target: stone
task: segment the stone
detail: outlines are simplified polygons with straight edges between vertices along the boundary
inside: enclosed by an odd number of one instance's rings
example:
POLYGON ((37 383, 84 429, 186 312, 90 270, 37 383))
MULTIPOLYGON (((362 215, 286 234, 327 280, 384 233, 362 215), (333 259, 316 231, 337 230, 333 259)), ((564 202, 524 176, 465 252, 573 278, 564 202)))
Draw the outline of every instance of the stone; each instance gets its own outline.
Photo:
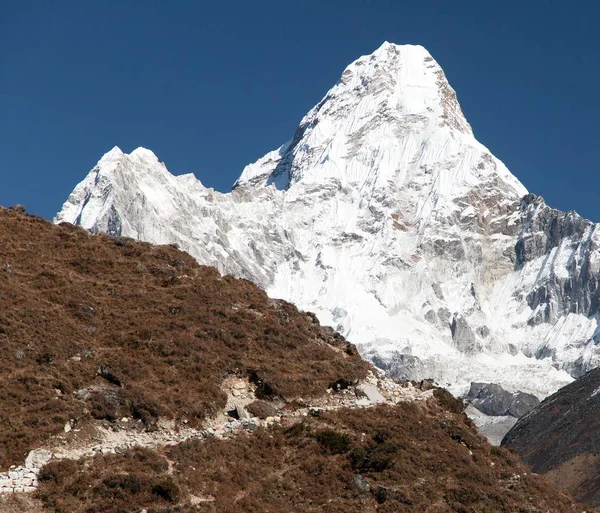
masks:
POLYGON ((403 380, 412 379, 420 380, 427 376, 425 367, 421 360, 415 356, 398 352, 393 352, 390 356, 383 358, 374 354, 369 354, 369 359, 378 367, 386 372, 386 375, 393 379, 403 380))
POLYGON ((375 404, 380 403, 385 403, 385 398, 381 394, 375 385, 371 384, 360 384, 359 384, 356 389, 363 393, 370 402, 375 404))
POLYGON ((242 382, 237 382, 239 383, 235 383, 233 386, 234 389, 241 390, 246 389, 246 384, 242 382))
POLYGON ((359 474, 353 477, 355 478, 353 479, 354 483, 359 490, 363 492, 367 492, 370 491, 370 485, 367 481, 362 475, 359 474))
POLYGON ((251 417, 250 413, 242 406, 237 404, 235 408, 237 413, 240 420, 250 419, 251 417))
POLYGON ((241 394, 242 393, 238 390, 234 389, 233 391, 232 389, 232 395, 235 397, 239 397, 241 394))
POLYGON ((465 399, 471 405, 487 415, 494 416, 510 416, 518 418, 535 408, 540 402, 538 398, 533 395, 518 391, 513 393, 507 391, 499 385, 491 383, 481 383, 473 382, 465 399))
POLYGON ((81 389, 75 392, 76 398, 81 400, 85 400, 89 397, 90 393, 87 389, 81 389))

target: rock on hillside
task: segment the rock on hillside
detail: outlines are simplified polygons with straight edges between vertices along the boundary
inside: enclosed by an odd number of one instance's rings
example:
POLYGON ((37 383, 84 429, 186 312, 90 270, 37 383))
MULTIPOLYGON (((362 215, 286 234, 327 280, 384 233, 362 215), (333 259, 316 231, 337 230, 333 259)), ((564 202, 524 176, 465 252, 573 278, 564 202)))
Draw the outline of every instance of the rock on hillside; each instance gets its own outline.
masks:
POLYGON ((579 500, 596 505, 600 504, 600 368, 589 372, 571 384, 563 388, 543 401, 538 407, 520 419, 502 441, 502 445, 517 452, 536 472, 544 474, 559 487, 575 496, 579 500))
POLYGON ((470 404, 488 416, 511 416, 515 418, 519 418, 540 404, 539 399, 533 395, 520 392, 511 393, 505 390, 499 385, 491 383, 471 383, 470 390, 465 399, 470 404))

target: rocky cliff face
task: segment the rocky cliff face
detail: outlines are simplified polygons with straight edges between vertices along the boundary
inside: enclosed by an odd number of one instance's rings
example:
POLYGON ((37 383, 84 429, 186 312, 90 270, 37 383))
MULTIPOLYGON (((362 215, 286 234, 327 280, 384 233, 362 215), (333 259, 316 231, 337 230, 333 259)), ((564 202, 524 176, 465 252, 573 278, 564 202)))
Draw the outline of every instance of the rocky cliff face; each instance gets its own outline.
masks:
POLYGON ((573 213, 557 212, 531 193, 476 139, 440 66, 423 47, 386 44, 349 65, 324 99, 304 117, 291 140, 244 169, 230 194, 221 194, 205 187, 191 175, 173 176, 150 150, 138 149, 128 155, 115 148, 105 156, 71 195, 54 221, 75 223, 92 231, 118 234, 158 243, 176 243, 202 263, 258 283, 271 296, 290 300, 302 309, 314 311, 320 319, 357 344, 362 354, 392 375, 416 379, 433 378, 457 393, 466 393, 472 381, 499 383, 510 391, 521 390, 543 397, 598 364, 598 278, 600 256, 597 226, 573 213))

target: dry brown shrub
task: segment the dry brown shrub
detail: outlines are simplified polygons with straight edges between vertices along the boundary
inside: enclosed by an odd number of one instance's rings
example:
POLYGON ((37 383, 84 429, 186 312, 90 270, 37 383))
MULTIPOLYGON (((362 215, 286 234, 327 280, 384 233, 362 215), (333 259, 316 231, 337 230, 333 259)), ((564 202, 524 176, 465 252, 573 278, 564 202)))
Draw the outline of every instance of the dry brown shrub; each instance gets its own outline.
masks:
POLYGON ((43 513, 44 511, 41 501, 31 494, 0 494, 0 513, 43 513))
MULTIPOLYGON (((258 430, 254 436, 239 436, 229 440, 208 439, 191 441, 163 450, 164 457, 173 462, 171 478, 179 493, 177 506, 184 511, 191 506, 190 497, 203 498, 201 511, 264 513, 276 511, 389 512, 529 512, 540 511, 558 513, 578 511, 570 499, 554 490, 506 451, 494 449, 473 431, 463 414, 449 413, 432 401, 428 405, 410 403, 359 410, 345 409, 299 420, 291 419, 288 425, 258 430)), ((102 471, 122 477, 140 470, 132 465, 132 455, 95 458, 87 472, 94 477, 102 471)), ((41 489, 49 505, 54 498, 74 497, 83 492, 83 487, 64 480, 62 486, 47 490, 44 482, 41 489)), ((129 493, 126 497, 132 510, 142 509, 141 499, 148 496, 129 493)), ((88 500, 100 500, 109 492, 99 488, 90 495, 88 500)), ((159 466, 150 474, 155 481, 165 477, 159 466)), ((115 505, 123 504, 112 494, 115 505)), ((164 500, 156 495, 154 501, 164 500)))
POLYGON ((271 417, 276 416, 278 412, 276 408, 270 403, 266 401, 262 400, 256 400, 249 404, 246 408, 248 412, 252 415, 261 419, 266 419, 267 417, 271 417))

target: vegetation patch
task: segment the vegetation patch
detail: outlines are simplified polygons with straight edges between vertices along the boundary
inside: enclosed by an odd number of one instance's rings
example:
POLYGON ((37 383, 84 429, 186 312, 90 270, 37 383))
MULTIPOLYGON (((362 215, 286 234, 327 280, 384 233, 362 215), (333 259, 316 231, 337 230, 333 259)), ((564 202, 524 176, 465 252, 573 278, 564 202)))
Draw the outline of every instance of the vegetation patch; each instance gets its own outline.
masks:
POLYGON ((197 426, 226 405, 226 396, 219 386, 227 376, 251 377, 256 384, 259 399, 281 398, 287 401, 300 397, 307 399, 324 394, 330 383, 341 378, 351 382, 364 378, 370 366, 361 360, 356 351, 347 351, 348 343, 331 329, 319 326, 313 315, 301 312, 287 302, 270 300, 263 291, 246 280, 220 276, 214 268, 199 266, 193 258, 171 246, 157 246, 128 239, 92 234, 68 224, 56 226, 40 218, 0 207, 0 258, 4 266, 0 271, 0 471, 23 461, 28 451, 41 445, 53 435, 62 435, 65 424, 73 419, 78 426, 94 419, 109 423, 121 417, 139 418, 148 429, 153 429, 158 418, 185 419, 190 427, 197 426))
POLYGON ((48 512, 68 511, 74 513, 114 511, 153 511, 231 513, 264 513, 276 511, 324 511, 337 513, 392 512, 529 512, 540 511, 558 513, 580 511, 570 499, 550 487, 506 450, 492 447, 474 432, 471 424, 463 414, 450 413, 435 399, 425 404, 403 403, 396 406, 380 406, 368 409, 345 409, 274 426, 269 429, 259 428, 254 435, 222 440, 217 439, 193 440, 158 451, 134 451, 121 455, 103 456, 77 463, 78 471, 65 467, 63 478, 43 479, 40 492, 48 512), (470 448, 453 436, 451 432, 472 441, 470 448))

